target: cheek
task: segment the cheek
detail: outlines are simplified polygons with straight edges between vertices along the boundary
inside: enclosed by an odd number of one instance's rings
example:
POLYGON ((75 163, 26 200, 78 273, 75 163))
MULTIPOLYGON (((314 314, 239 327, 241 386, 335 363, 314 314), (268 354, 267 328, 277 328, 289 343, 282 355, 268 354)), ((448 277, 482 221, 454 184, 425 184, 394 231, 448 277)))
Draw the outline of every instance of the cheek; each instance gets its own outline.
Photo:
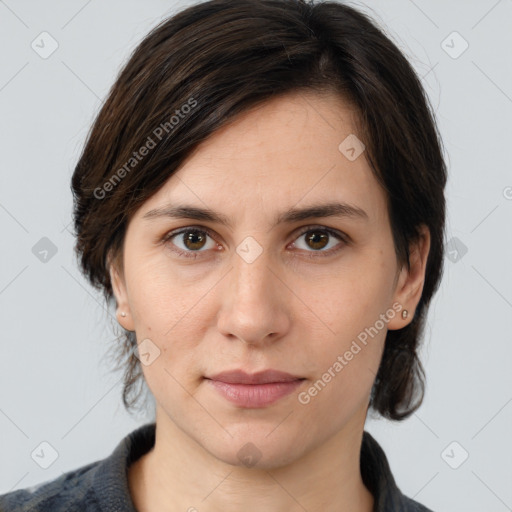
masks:
MULTIPOLYGON (((379 366, 387 332, 387 321, 391 320, 395 312, 390 307, 392 274, 378 257, 367 259, 366 264, 348 266, 337 274, 335 278, 324 279, 319 283, 323 286, 308 287, 308 303, 313 311, 318 312, 318 317, 314 322, 318 329, 317 333, 318 337, 307 357, 311 361, 315 361, 315 372, 320 381, 316 387, 322 390, 324 385, 327 392, 311 390, 324 395, 325 404, 334 400, 349 404, 362 398, 371 388, 379 366)), ((383 257, 381 251, 375 251, 374 255, 383 257)))
POLYGON ((306 278, 298 289, 299 295, 305 298, 304 302, 315 315, 310 317, 323 331, 325 336, 342 344, 356 338, 365 328, 373 326, 383 313, 389 308, 392 295, 392 272, 379 258, 367 258, 365 262, 361 260, 358 264, 347 264, 339 267, 338 271, 315 279, 306 278))
MULTIPOLYGON (((308 355, 309 359, 315 361, 315 370, 308 387, 298 397, 298 402, 307 414, 308 418, 314 418, 323 417, 334 425, 342 424, 368 402, 370 392, 378 370, 382 354, 386 332, 385 328, 380 330, 361 329, 356 336, 341 336, 334 342, 324 344, 308 355)), ((311 421, 310 429, 318 428, 316 419, 311 421)))
MULTIPOLYGON (((218 280, 215 275, 195 282, 191 280, 180 277, 165 258, 160 257, 132 269, 129 294, 138 342, 148 337, 158 348, 160 354, 153 364, 142 368, 149 387, 174 386, 172 376, 185 385, 191 383, 204 368, 199 367, 198 355, 201 343, 206 337, 206 332, 211 322, 213 309, 212 298, 212 288, 218 280)), ((179 394, 181 387, 174 390, 179 394)))
POLYGON ((141 261, 134 260, 131 269, 129 285, 130 306, 133 310, 133 314, 136 327, 142 329, 149 324, 159 337, 166 337, 193 311, 200 300, 207 293, 209 286, 209 280, 198 280, 190 279, 189 273, 178 272, 162 253, 153 257, 148 257, 141 261))

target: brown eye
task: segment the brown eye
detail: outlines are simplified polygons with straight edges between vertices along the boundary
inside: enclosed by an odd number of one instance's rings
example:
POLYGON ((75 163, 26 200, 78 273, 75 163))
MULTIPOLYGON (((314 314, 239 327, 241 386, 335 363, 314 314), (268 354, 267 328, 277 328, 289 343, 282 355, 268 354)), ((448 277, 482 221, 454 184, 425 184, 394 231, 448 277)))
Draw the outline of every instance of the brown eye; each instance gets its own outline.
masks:
POLYGON ((307 233, 306 240, 310 247, 316 250, 323 249, 328 243, 329 239, 329 235, 324 233, 320 231, 312 231, 307 233))
POLYGON ((167 233, 161 241, 170 248, 174 252, 182 256, 194 258, 198 257, 200 253, 205 252, 209 249, 215 248, 216 244, 209 233, 209 232, 203 229, 191 228, 185 228, 180 230, 167 233), (210 238, 210 247, 208 244, 209 240, 210 238))
POLYGON ((308 226, 302 232, 293 244, 294 247, 306 251, 308 257, 327 256, 332 255, 342 248, 347 242, 344 235, 328 228, 318 227, 319 228, 308 226), (304 241, 302 243, 298 242, 302 240, 304 241))
POLYGON ((206 241, 206 237, 203 233, 194 231, 183 232, 182 241, 185 247, 190 250, 196 250, 200 249, 204 246, 206 241))

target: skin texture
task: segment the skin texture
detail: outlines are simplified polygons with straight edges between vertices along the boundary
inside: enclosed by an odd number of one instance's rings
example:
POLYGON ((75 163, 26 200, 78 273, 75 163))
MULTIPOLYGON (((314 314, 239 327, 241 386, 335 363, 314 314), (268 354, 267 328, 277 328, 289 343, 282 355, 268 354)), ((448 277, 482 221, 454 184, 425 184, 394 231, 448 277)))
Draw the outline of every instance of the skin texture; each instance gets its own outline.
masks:
POLYGON ((156 401, 156 440, 154 449, 129 467, 129 486, 139 512, 168 511, 260 511, 334 511, 371 512, 374 499, 360 479, 359 453, 372 385, 381 359, 387 329, 401 329, 410 321, 421 295, 430 240, 428 229, 411 249, 411 270, 398 268, 384 195, 363 155, 351 162, 337 147, 350 134, 356 133, 354 110, 337 95, 300 92, 276 98, 239 116, 204 142, 158 192, 142 205, 128 224, 121 268, 109 267, 118 306, 117 317, 123 327, 136 332, 139 343, 148 337, 161 352, 151 364, 143 366, 144 377, 156 401), (298 390, 265 408, 241 408, 227 401, 203 377, 239 367, 250 373, 272 368, 305 378, 298 390), (306 405, 298 400, 299 393, 308 390, 348 350, 357 336, 396 304, 410 312, 405 320, 397 312, 387 323, 306 405), (275 225, 276 214, 292 208, 333 201, 344 202, 364 209, 369 217, 319 218, 275 225), (144 214, 152 209, 178 203, 213 209, 229 218, 232 227, 201 220, 164 218, 144 219, 144 214), (181 234, 162 244, 165 234, 191 225, 210 230, 187 245, 181 234), (250 264, 235 250, 250 235, 263 251, 250 264), (246 467, 237 455, 246 442, 256 446, 260 457, 254 467, 246 467), (306 226, 320 237, 319 228, 331 228, 348 237, 345 242, 331 235, 308 242, 306 226), (195 259, 176 254, 172 246, 197 255, 195 259), (340 251, 323 256, 336 247, 340 251))

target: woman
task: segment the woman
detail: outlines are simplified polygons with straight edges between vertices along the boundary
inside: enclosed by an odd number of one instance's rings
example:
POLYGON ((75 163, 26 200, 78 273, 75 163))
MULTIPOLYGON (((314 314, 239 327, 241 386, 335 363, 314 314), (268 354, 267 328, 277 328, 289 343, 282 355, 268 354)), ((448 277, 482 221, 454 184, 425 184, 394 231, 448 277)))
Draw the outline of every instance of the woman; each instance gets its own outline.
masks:
POLYGON ((402 494, 394 480, 383 450, 363 426, 370 409, 389 419, 402 420, 419 408, 423 397, 423 370, 417 353, 429 304, 442 276, 446 170, 434 117, 418 78, 398 48, 363 13, 339 3, 298 0, 215 0, 191 6, 157 26, 139 45, 119 75, 92 128, 72 178, 77 255, 83 272, 114 306, 125 335, 118 359, 126 361, 123 401, 128 410, 136 403, 135 387, 145 381, 156 402, 155 419, 125 437, 111 455, 32 489, 18 490, 0 497, 0 510, 205 511, 426 511, 430 510, 402 494))

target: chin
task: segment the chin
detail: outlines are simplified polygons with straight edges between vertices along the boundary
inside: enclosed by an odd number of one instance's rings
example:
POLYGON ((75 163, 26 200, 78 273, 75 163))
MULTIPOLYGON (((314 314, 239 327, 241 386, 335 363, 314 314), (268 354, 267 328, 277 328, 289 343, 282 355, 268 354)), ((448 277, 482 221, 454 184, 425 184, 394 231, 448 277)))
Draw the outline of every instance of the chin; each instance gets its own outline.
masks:
POLYGON ((216 440, 211 440, 202 446, 219 460, 230 465, 242 468, 268 470, 279 468, 289 464, 302 456, 298 449, 298 444, 284 430, 278 435, 277 430, 269 435, 276 426, 275 424, 272 428, 251 429, 252 434, 239 432, 235 436, 230 428, 226 428, 234 436, 222 441, 216 440))

